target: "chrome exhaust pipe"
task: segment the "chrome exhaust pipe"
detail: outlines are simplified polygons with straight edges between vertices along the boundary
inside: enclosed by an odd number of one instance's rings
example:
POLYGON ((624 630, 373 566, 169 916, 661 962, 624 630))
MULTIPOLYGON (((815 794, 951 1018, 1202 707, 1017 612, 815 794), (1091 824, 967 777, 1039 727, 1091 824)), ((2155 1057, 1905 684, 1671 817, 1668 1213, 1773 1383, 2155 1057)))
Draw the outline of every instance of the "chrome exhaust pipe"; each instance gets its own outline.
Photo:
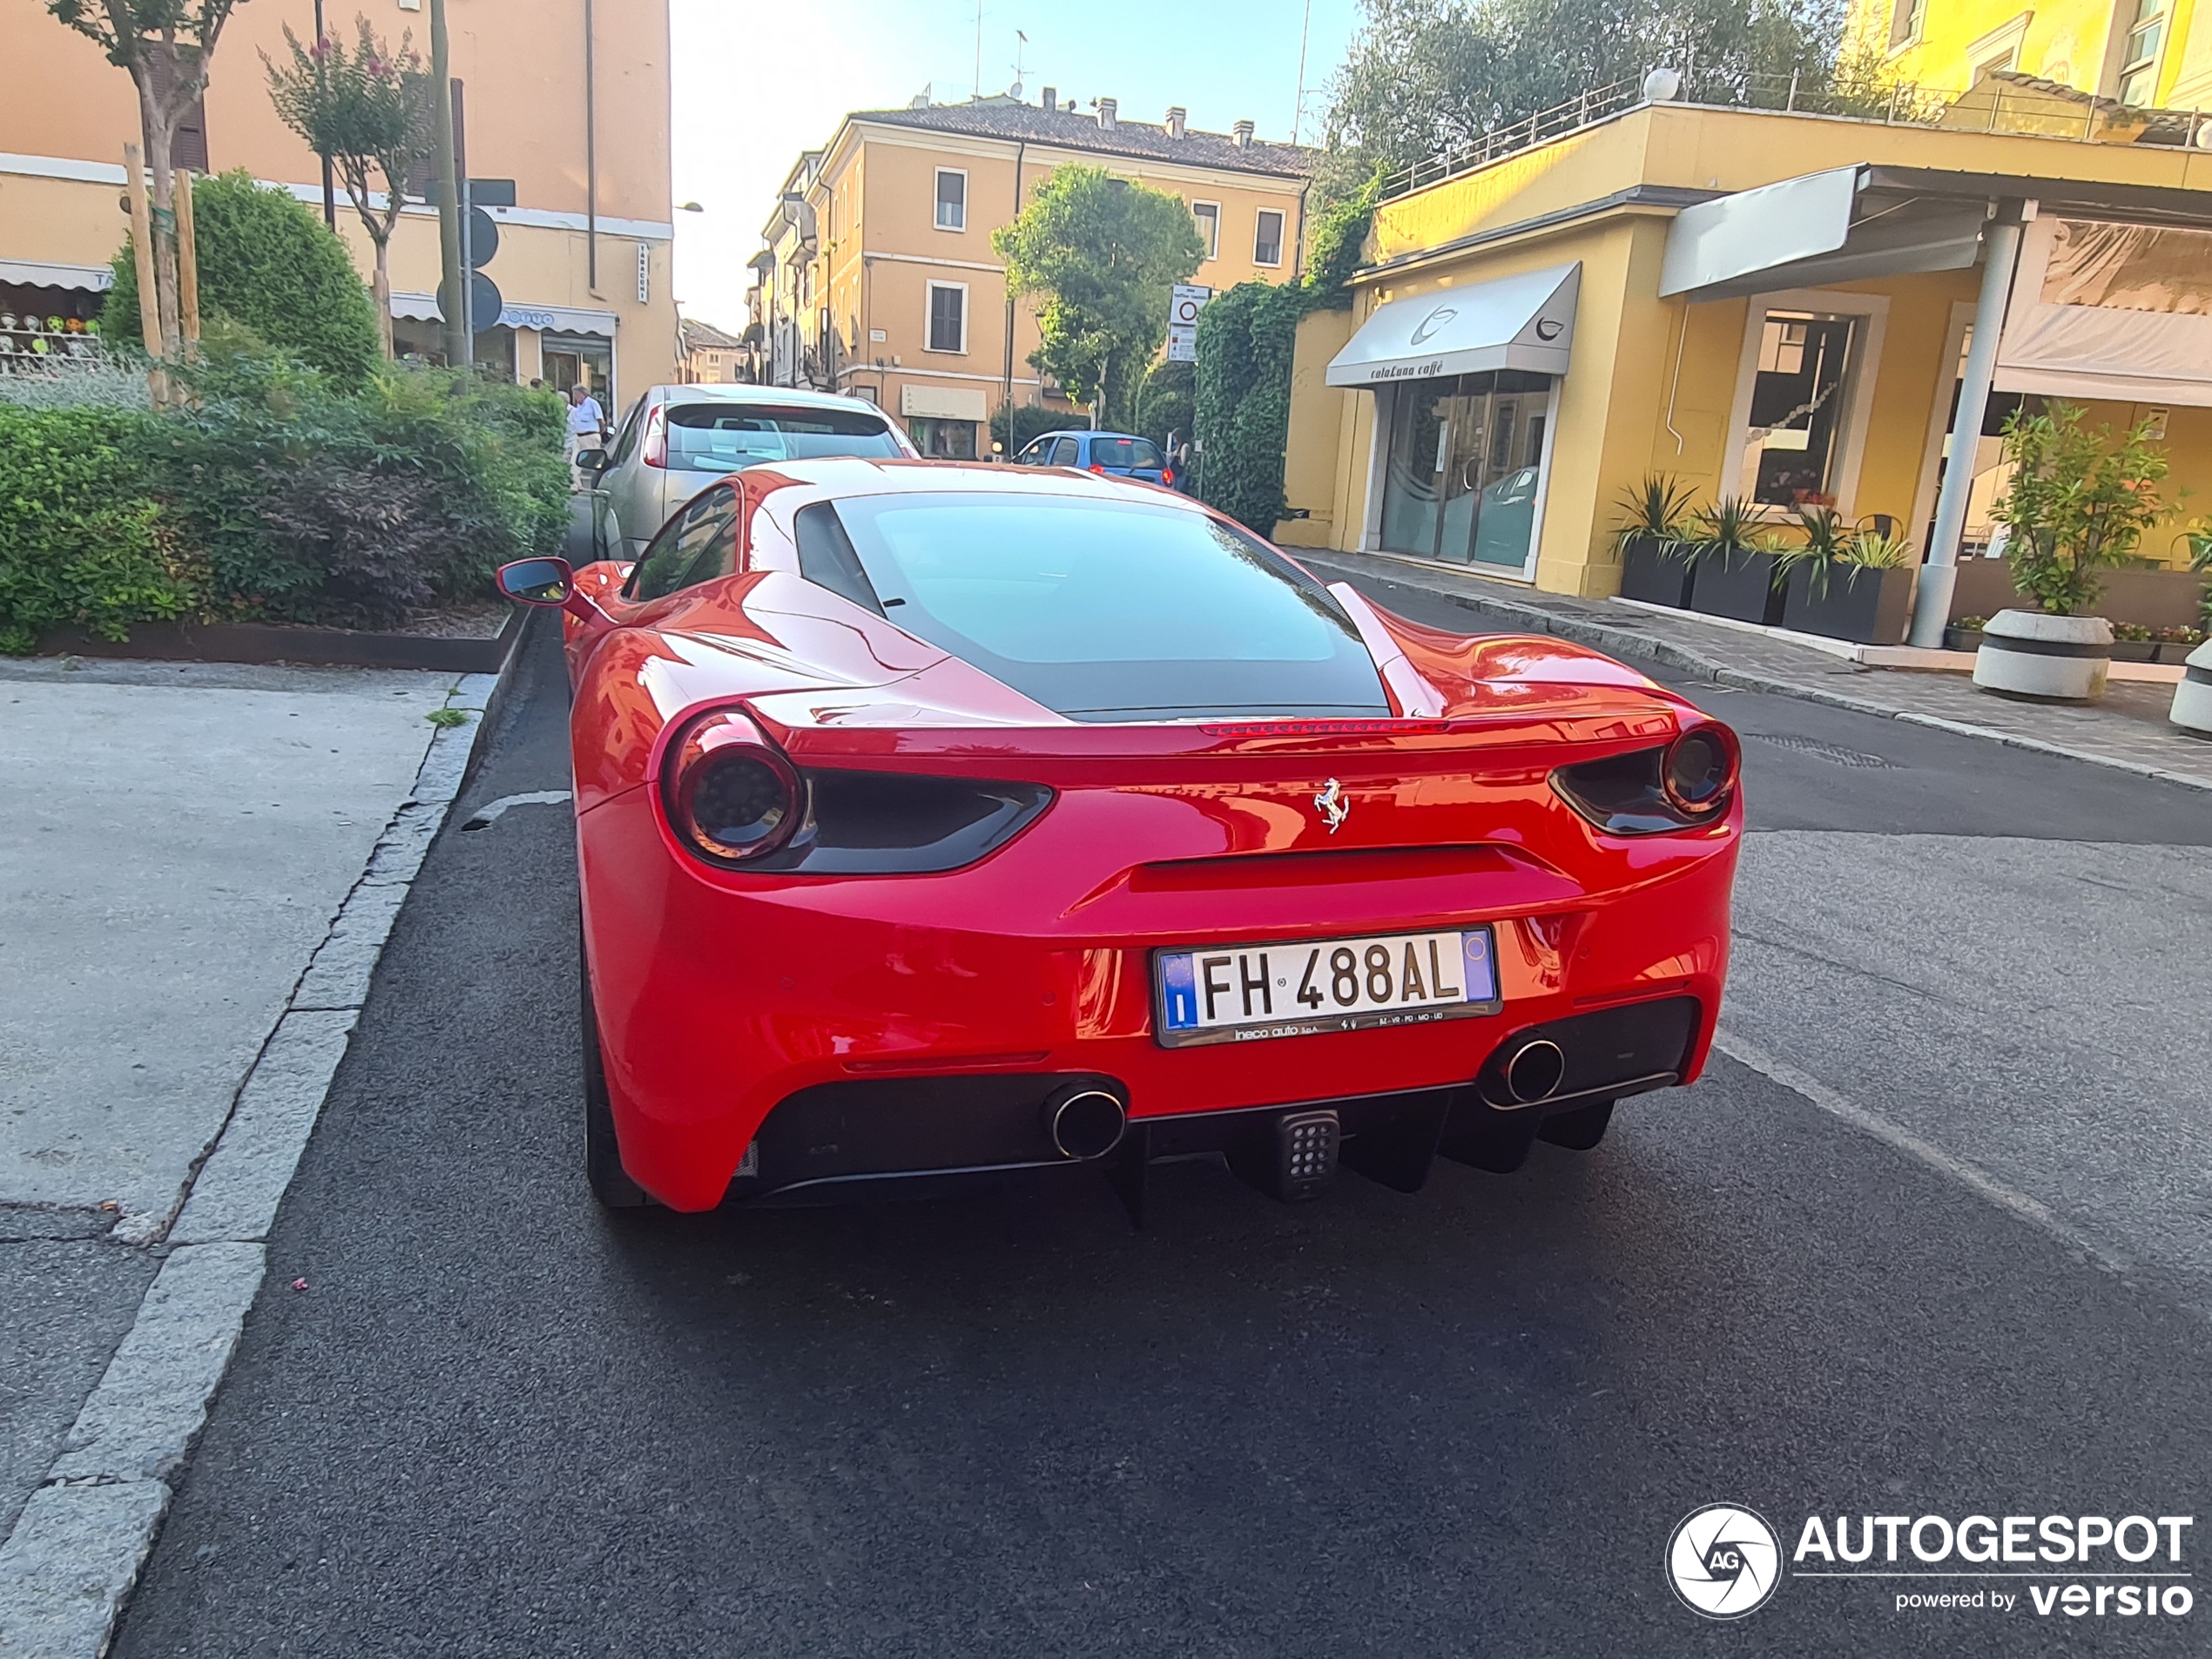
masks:
POLYGON ((1559 1046, 1548 1039, 1537 1038, 1523 1043, 1505 1061, 1502 1074, 1507 1093, 1515 1105, 1537 1104, 1556 1094, 1565 1077, 1565 1055, 1559 1046))
POLYGON ((1101 1086, 1088 1083, 1069 1085, 1055 1092, 1045 1102, 1045 1121, 1051 1143, 1062 1157, 1084 1162, 1104 1157, 1119 1145, 1127 1127, 1127 1109, 1119 1096, 1101 1086))

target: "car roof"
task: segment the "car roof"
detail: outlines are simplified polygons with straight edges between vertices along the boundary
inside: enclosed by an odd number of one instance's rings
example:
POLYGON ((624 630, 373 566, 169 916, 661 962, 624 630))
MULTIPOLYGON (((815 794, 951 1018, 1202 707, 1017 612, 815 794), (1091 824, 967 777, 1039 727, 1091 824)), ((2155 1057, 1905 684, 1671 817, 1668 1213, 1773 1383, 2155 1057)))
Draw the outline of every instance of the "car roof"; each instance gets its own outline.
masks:
MULTIPOLYGON (((958 493, 1015 495, 1091 499, 1126 504, 1132 500, 1130 482, 1062 469, 1038 469, 990 462, 846 457, 826 457, 772 464, 751 475, 766 471, 795 484, 817 486, 831 497, 893 494, 958 493)), ((1191 498, 1157 489, 1143 497, 1154 504, 1204 515, 1209 510, 1191 498)))
POLYGON ((808 389, 737 383, 691 383, 653 386, 645 395, 670 403, 690 402, 769 403, 781 406, 836 408, 864 408, 880 415, 885 412, 871 400, 808 389))

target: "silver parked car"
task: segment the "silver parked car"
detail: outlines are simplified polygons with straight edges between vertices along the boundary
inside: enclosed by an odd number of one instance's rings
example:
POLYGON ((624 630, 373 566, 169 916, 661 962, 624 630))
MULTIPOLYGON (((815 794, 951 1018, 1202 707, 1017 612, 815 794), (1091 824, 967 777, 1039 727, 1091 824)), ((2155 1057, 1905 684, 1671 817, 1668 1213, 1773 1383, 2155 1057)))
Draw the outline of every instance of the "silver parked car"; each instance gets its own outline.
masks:
POLYGON ((731 384, 652 386, 631 407, 607 449, 581 451, 576 464, 595 480, 590 492, 593 551, 597 557, 633 561, 672 514, 718 477, 754 465, 825 456, 919 457, 914 444, 877 407, 860 399, 793 388, 731 384))

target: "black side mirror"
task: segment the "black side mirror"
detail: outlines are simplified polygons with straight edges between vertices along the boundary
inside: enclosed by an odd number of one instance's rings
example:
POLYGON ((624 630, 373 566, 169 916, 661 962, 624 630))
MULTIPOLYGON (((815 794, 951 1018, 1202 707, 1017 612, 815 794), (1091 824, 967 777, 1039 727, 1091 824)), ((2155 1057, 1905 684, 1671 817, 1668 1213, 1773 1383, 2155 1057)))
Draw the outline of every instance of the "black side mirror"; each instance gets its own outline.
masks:
POLYGON ((609 463, 608 453, 603 448, 594 448, 578 450, 574 463, 579 469, 594 472, 604 470, 609 463))
POLYGON ((496 577, 500 592, 515 602, 532 605, 558 607, 566 604, 572 584, 573 571, 566 560, 556 557, 541 557, 512 562, 499 568, 496 577))

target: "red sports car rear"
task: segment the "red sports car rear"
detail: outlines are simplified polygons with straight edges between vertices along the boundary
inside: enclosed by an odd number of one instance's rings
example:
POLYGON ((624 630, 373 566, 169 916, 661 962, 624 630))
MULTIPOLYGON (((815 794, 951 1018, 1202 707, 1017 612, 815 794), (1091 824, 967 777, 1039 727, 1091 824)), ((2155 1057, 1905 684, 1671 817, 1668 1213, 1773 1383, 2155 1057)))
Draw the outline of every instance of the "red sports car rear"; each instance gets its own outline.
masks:
POLYGON ((601 1198, 699 1211, 727 1200, 798 1200, 1021 1167, 1095 1166, 1140 1208, 1146 1168, 1161 1158, 1219 1153, 1252 1183, 1288 1199, 1320 1192, 1340 1166, 1411 1191, 1440 1154, 1502 1171, 1537 1138, 1594 1146, 1620 1097, 1694 1077, 1704 1061, 1725 975, 1730 895, 1741 819, 1734 736, 1676 695, 1608 658, 1547 637, 1453 636, 1387 616, 1192 502, 1116 483, 975 466, 826 462, 744 474, 696 500, 631 568, 532 561, 502 574, 510 593, 567 609, 584 942, 588 1161, 601 1198))

